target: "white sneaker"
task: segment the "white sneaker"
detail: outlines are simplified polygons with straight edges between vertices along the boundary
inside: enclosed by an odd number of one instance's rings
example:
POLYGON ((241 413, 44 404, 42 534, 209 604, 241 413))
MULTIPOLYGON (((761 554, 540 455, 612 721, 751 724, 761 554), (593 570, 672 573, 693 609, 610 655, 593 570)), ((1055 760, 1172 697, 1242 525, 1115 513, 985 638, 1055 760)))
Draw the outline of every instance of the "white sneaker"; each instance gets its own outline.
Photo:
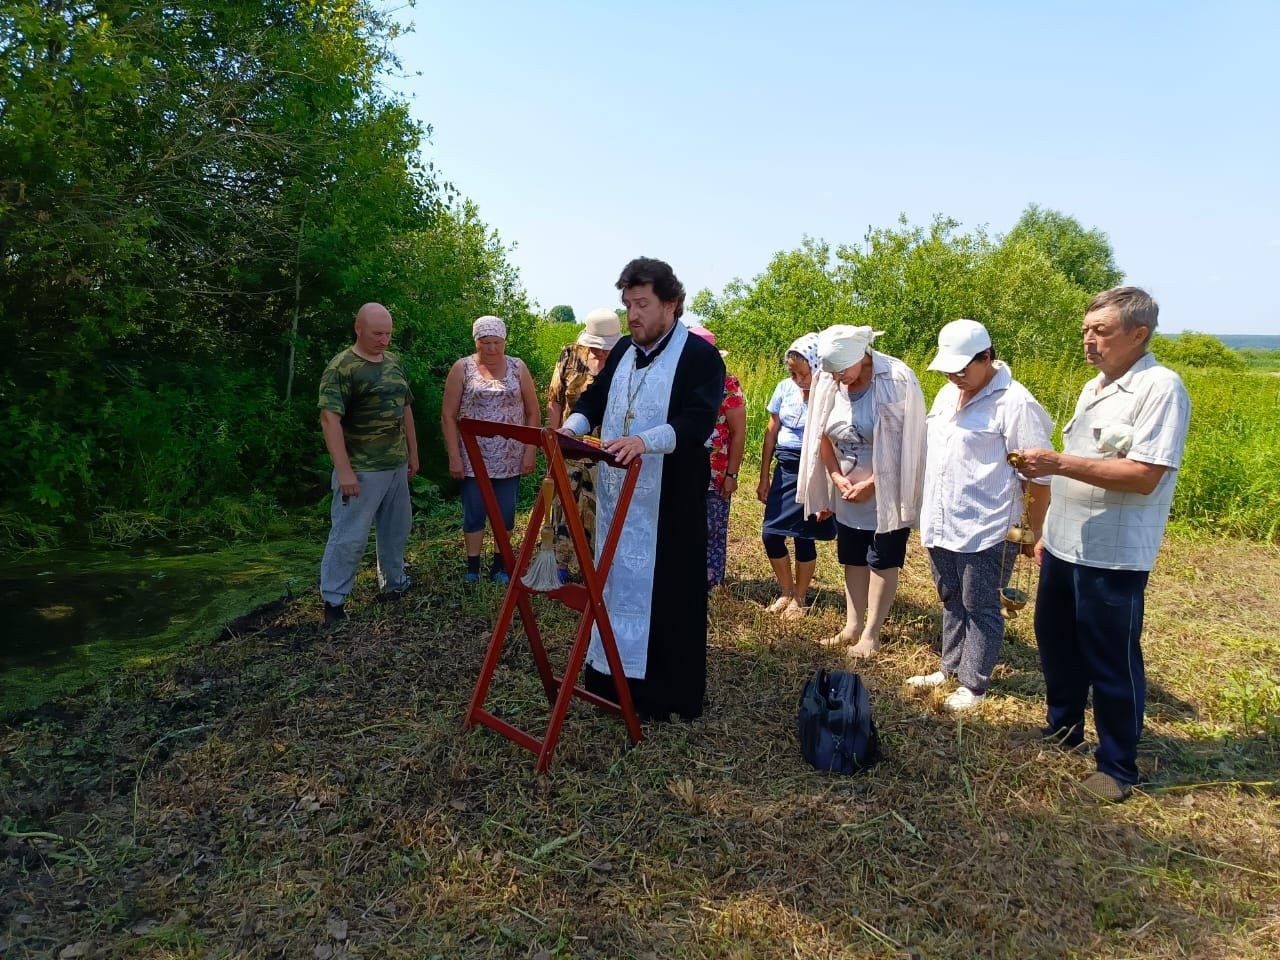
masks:
POLYGON ((906 686, 918 689, 931 689, 941 685, 946 682, 947 676, 941 670, 933 673, 925 675, 918 675, 910 677, 904 682, 906 686))
POLYGON ((943 705, 944 709, 950 712, 963 712, 977 707, 985 698, 985 694, 976 694, 966 686, 961 686, 946 698, 943 705))

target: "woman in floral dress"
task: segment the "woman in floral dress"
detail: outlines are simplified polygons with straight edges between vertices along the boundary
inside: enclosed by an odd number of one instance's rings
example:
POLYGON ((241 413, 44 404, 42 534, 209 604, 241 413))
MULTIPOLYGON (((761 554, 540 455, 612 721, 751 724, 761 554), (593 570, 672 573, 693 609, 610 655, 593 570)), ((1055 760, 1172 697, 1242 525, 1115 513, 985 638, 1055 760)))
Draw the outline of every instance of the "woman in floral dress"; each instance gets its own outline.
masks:
MULTIPOLYGON (((728 525, 731 499, 738 486, 738 474, 745 448, 746 414, 744 393, 736 376, 726 373, 723 396, 714 430, 707 444, 710 454, 711 478, 707 493, 708 546, 707 551, 707 585, 709 591, 724 581, 726 568, 728 525)), ((689 332, 714 346, 716 341, 713 333, 704 327, 691 325, 689 332)), ((727 355, 727 351, 720 351, 722 357, 727 355)))

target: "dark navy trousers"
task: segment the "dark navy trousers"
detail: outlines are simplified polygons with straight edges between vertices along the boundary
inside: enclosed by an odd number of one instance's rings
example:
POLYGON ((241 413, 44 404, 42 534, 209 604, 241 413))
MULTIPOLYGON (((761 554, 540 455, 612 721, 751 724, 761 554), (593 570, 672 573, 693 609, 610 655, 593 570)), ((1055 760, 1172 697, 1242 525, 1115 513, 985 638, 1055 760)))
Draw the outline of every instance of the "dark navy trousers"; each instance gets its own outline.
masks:
POLYGON ((1148 571, 1099 569, 1065 561, 1044 551, 1035 611, 1035 630, 1047 694, 1049 729, 1064 732, 1066 743, 1078 743, 1083 737, 1084 710, 1092 687, 1094 716, 1099 741, 1095 756, 1098 769, 1125 784, 1138 783, 1137 747, 1143 724, 1146 687, 1140 640, 1148 571))

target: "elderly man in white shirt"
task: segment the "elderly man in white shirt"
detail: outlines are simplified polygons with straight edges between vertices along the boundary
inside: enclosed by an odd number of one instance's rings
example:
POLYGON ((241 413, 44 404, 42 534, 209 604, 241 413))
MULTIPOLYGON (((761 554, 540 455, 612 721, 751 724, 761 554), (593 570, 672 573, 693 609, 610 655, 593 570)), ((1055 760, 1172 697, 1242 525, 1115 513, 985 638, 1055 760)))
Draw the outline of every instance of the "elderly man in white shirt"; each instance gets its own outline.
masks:
MULTIPOLYGON (((1019 546, 1006 539, 1010 527, 1019 523, 1025 483, 1006 459, 1013 450, 1050 445, 1053 425, 1049 416, 1028 390, 1014 379, 1007 364, 996 359, 996 351, 986 327, 975 321, 964 318, 945 325, 938 335, 938 352, 928 368, 946 374, 949 382, 938 392, 927 418, 927 444, 920 526, 921 542, 927 548, 936 588, 943 605, 941 670, 907 679, 907 686, 922 689, 939 686, 954 676, 960 685, 945 700, 944 707, 951 712, 970 710, 983 701, 1005 637, 998 590, 1007 584, 1019 546)), ((1031 482, 1030 524, 1038 539, 1049 499, 1048 478, 1031 482)))
POLYGON ((1135 758, 1144 717, 1145 675, 1140 643, 1145 587, 1164 533, 1189 425, 1190 399, 1178 375, 1159 364, 1147 349, 1158 318, 1158 305, 1144 290, 1121 286, 1095 296, 1086 309, 1082 331, 1086 359, 1100 373, 1084 387, 1072 419, 1063 429, 1063 452, 1037 448, 1023 451, 1028 477, 1052 476, 1052 501, 1036 554, 1042 564, 1034 624, 1046 683, 1048 725, 1040 734, 1071 748, 1083 741, 1084 710, 1091 687, 1099 743, 1095 755, 1097 770, 1082 784, 1087 792, 1102 800, 1123 801, 1140 778, 1135 758))

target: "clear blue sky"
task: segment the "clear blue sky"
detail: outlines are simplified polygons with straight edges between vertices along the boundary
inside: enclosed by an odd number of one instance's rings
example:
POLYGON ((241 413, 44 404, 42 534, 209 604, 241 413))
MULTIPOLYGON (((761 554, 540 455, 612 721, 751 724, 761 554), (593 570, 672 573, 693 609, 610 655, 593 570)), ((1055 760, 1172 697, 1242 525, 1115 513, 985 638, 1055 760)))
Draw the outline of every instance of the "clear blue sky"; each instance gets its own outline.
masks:
POLYGON ((510 244, 527 290, 543 309, 566 302, 579 314, 617 301, 612 284, 625 261, 640 253, 669 260, 690 292, 759 274, 775 251, 796 247, 806 234, 836 243, 860 241, 869 225, 891 225, 901 213, 922 224, 938 213, 1003 234, 1030 202, 1060 210, 1108 233, 1127 281, 1147 287, 1162 304, 1162 329, 1280 334, 1280 3, 994 3, 948 4, 695 2, 420 2, 397 15, 414 30, 395 44, 405 75, 389 83, 434 130, 425 152, 510 244))

